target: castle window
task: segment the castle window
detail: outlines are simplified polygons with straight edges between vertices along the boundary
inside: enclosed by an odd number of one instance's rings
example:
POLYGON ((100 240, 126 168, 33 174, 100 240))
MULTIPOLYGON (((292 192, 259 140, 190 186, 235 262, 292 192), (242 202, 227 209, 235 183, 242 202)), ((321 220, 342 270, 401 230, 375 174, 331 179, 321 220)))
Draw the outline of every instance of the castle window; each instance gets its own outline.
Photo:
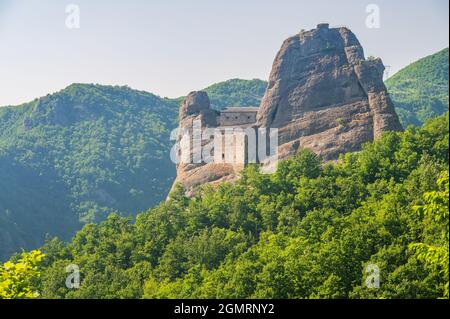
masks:
POLYGON ((222 160, 226 159, 225 158, 225 154, 223 152, 222 154, 222 160))

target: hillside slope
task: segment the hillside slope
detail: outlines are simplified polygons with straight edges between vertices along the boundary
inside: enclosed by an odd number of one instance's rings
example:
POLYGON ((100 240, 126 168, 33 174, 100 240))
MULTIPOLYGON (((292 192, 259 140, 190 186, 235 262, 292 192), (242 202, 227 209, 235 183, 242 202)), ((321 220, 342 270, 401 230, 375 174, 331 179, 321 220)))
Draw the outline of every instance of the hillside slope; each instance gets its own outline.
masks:
POLYGON ((166 138, 175 124, 177 105, 172 100, 162 99, 149 93, 132 90, 126 87, 114 87, 95 85, 74 84, 59 92, 17 107, 0 108, 0 170, 2 178, 0 182, 0 225, 3 239, 0 246, 0 257, 5 257, 20 247, 27 248, 42 244, 45 234, 59 235, 65 239, 69 238, 82 222, 102 221, 109 213, 135 214, 163 200, 171 184, 175 171, 173 164, 167 160, 170 146, 166 138))
POLYGON ((280 163, 276 174, 262 174, 253 166, 247 167, 241 179, 235 184, 224 183, 217 189, 206 187, 192 199, 185 198, 183 190, 177 189, 168 201, 138 216, 135 223, 113 214, 103 223, 87 225, 68 243, 64 244, 56 239, 50 241, 41 249, 47 256, 44 260, 36 289, 45 298, 307 298, 448 298, 448 205, 449 123, 446 115, 429 121, 422 127, 410 127, 404 132, 389 132, 376 142, 366 144, 361 152, 344 155, 339 162, 326 165, 310 151, 302 150, 294 157, 280 163), (65 267, 70 264, 78 265, 82 274, 80 289, 67 289, 65 267), (380 289, 372 289, 365 284, 376 266, 381 276, 380 289))
MULTIPOLYGON (((168 159, 171 146, 170 131, 176 127, 179 99, 164 99, 149 93, 135 90, 125 87, 82 84, 74 84, 61 91, 19 106, 0 108, 0 203, 0 260, 23 248, 30 249, 41 245, 47 233, 68 240, 83 223, 103 220, 111 212, 132 216, 164 200, 175 177, 175 165, 168 159)), ((207 89, 213 93, 217 108, 230 104, 246 106, 255 105, 255 96, 265 85, 263 81, 254 80, 250 81, 235 79, 216 84, 207 89)))
POLYGON ((250 80, 232 79, 227 81, 216 83, 204 89, 207 93, 210 99, 212 108, 219 109, 228 106, 259 106, 259 105, 267 87, 267 82, 257 79, 250 80))
POLYGON ((404 126, 411 124, 420 125, 426 120, 442 114, 449 110, 448 89, 449 63, 449 49, 447 48, 434 54, 419 60, 404 68, 391 77, 385 82, 396 107, 396 110, 404 126))

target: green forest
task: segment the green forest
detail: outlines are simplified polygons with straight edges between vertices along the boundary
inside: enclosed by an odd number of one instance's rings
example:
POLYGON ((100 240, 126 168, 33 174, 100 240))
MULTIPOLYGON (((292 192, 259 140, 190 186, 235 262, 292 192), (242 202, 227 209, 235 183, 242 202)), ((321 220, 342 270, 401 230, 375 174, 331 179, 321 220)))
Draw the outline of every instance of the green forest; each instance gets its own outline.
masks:
POLYGON ((17 107, 0 108, 0 190, 0 242, 0 258, 5 258, 20 247, 28 248, 41 246, 47 232, 66 240, 70 239, 83 223, 103 220, 109 213, 134 214, 158 203, 163 199, 172 182, 175 170, 171 163, 167 162, 168 146, 165 138, 176 125, 177 104, 172 101, 160 98, 149 93, 132 90, 126 87, 112 87, 96 85, 74 84, 59 92, 17 107))
MULTIPOLYGON (((448 210, 449 121, 448 116, 448 48, 407 66, 385 82, 406 131, 385 133, 381 140, 366 144, 361 152, 344 154, 336 162, 324 163, 321 158, 307 150, 300 150, 296 156, 280 163, 274 175, 259 174, 257 166, 247 166, 238 182, 213 188, 205 186, 192 198, 185 197, 183 189, 179 185, 165 201, 176 174, 175 166, 169 159, 171 130, 177 126, 178 106, 183 97, 171 99, 123 86, 106 86, 95 84, 73 84, 60 91, 21 105, 0 107, 0 299, 5 298, 448 298, 449 215, 448 210), (77 290, 66 287, 69 265, 76 265, 80 271, 81 286, 77 290), (374 272, 380 272, 380 289, 367 288, 374 272)), ((205 88, 215 109, 231 106, 258 106, 267 85, 266 81, 232 79, 205 88)))
MULTIPOLYGON (((0 108, 0 209, 0 261, 6 260, 14 253, 23 249, 28 250, 40 247, 48 236, 67 241, 85 224, 104 220, 112 212, 124 217, 133 217, 165 200, 176 174, 175 167, 169 160, 171 130, 177 126, 178 107, 182 97, 175 99, 162 98, 147 92, 134 90, 125 86, 108 86, 89 84, 73 84, 61 91, 21 105, 0 108)), ((409 124, 421 125, 424 120, 438 116, 448 111, 448 48, 410 65, 393 76, 386 82, 404 126, 409 124)), ((204 88, 210 98, 212 107, 218 109, 228 106, 258 106, 268 82, 255 79, 251 80, 232 79, 204 88)))
MULTIPOLYGON (((74 84, 61 91, 19 106, 0 108, 0 261, 8 258, 21 248, 32 249, 42 245, 47 234, 68 240, 86 223, 103 221, 109 213, 116 212, 123 216, 133 216, 154 206, 165 199, 176 175, 175 165, 169 160, 170 145, 170 133, 177 125, 179 99, 162 98, 146 92, 133 90, 127 87, 80 84, 74 84)), ((229 105, 248 106, 259 104, 258 97, 262 96, 266 83, 259 80, 244 80, 234 79, 213 85, 205 89, 210 95, 214 107, 218 108, 229 105)))
POLYGON ((448 209, 449 121, 446 115, 428 121, 421 127, 411 126, 403 132, 384 134, 381 140, 366 144, 361 152, 342 155, 337 163, 324 164, 318 156, 307 150, 300 150, 296 156, 280 163, 275 174, 260 174, 255 166, 248 166, 236 184, 222 184, 216 190, 205 186, 194 198, 186 199, 180 186, 174 190, 169 200, 137 216, 135 221, 112 213, 102 223, 85 225, 67 244, 56 238, 49 239, 39 251, 17 254, 0 269, 0 297, 81 298, 419 298, 448 298, 449 280, 449 220, 448 209), (79 289, 66 289, 66 266, 76 264, 80 270, 81 285, 79 289), (366 288, 367 266, 379 268, 381 285, 379 289, 366 288))
POLYGON ((404 127, 411 124, 416 125, 422 125, 427 119, 440 115, 449 109, 448 87, 449 65, 449 49, 447 48, 411 64, 392 76, 386 81, 386 85, 393 100, 398 114, 404 127))

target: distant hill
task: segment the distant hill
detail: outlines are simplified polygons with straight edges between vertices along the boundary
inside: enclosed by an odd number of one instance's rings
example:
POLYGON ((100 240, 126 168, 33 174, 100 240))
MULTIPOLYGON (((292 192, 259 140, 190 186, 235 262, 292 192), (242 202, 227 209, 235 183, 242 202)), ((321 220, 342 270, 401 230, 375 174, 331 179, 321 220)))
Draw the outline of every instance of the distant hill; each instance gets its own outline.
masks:
POLYGON ((386 81, 386 84, 396 107, 396 110, 404 126, 411 124, 420 125, 426 120, 437 116, 447 112, 449 108, 448 91, 449 63, 449 49, 447 48, 439 52, 419 60, 401 70, 386 81))
MULTIPOLYGON (((23 248, 28 249, 40 246, 43 242, 46 234, 55 235, 63 239, 69 239, 84 223, 100 221, 112 212, 133 216, 164 200, 175 177, 175 166, 169 159, 171 130, 176 127, 179 99, 161 98, 153 94, 124 87, 86 84, 73 84, 61 91, 19 106, 0 107, 0 260, 23 248)), ((250 81, 234 79, 211 86, 207 90, 212 93, 212 100, 217 108, 229 105, 252 106, 258 103, 258 97, 266 83, 259 80, 250 81)))
POLYGON ((220 109, 227 106, 259 106, 261 100, 265 92, 268 82, 257 79, 250 80, 232 79, 230 80, 214 84, 204 89, 207 92, 211 102, 211 106, 216 109, 220 109))
POLYGON ((156 204, 165 198, 175 173, 174 165, 167 160, 170 147, 168 136, 175 123, 178 105, 171 100, 161 98, 149 93, 133 90, 127 87, 119 87, 79 84, 74 84, 59 92, 20 106, 0 108, 0 218, 1 240, 0 257, 4 257, 19 248, 40 245, 46 233, 68 238, 80 227, 80 223, 103 220, 110 212, 118 212, 124 215, 135 214, 156 204))

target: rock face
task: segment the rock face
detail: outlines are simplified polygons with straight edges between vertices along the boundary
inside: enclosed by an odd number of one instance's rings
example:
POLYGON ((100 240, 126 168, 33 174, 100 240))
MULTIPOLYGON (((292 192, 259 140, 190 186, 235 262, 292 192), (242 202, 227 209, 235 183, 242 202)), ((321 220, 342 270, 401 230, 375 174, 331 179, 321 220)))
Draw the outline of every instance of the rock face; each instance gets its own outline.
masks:
POLYGON ((362 143, 376 139, 386 130, 401 130, 402 128, 383 82, 384 67, 380 59, 365 59, 362 47, 353 33, 347 28, 329 28, 327 24, 320 24, 317 28, 286 39, 274 61, 267 89, 258 112, 257 119, 258 127, 279 128, 279 156, 284 159, 295 153, 299 147, 312 149, 326 160, 334 160, 342 153, 359 150, 362 143))
MULTIPOLYGON (((361 46, 354 34, 347 28, 329 28, 328 24, 321 24, 315 29, 304 32, 285 40, 274 61, 267 89, 256 115, 256 122, 248 125, 259 128, 278 128, 278 159, 284 159, 295 154, 300 147, 313 150, 325 160, 336 160, 341 153, 359 151, 363 143, 379 138, 383 131, 393 130, 398 131, 402 128, 389 95, 383 82, 384 67, 380 59, 371 58, 366 60, 361 46)), ((237 177, 243 165, 204 163, 178 164, 176 183, 181 183, 186 189, 188 195, 192 195, 196 186, 207 183, 217 183, 223 181, 234 181, 237 177)), ((205 92, 191 92, 182 103, 179 115, 179 127, 191 129, 195 120, 202 120, 202 129, 220 126, 222 122, 218 112, 211 109, 209 99, 205 92)), ((189 145, 191 154, 193 147, 189 145)))
POLYGON ((206 92, 200 91, 195 91, 190 93, 182 102, 179 111, 179 128, 188 128, 192 127, 192 122, 195 120, 202 120, 202 124, 207 127, 214 127, 218 124, 216 122, 217 112, 211 109, 210 101, 208 96, 206 92))
MULTIPOLYGON (((242 165, 236 165, 221 163, 195 163, 192 156, 193 150, 193 143, 191 143, 189 152, 193 163, 182 163, 177 164, 177 177, 173 185, 180 184, 185 188, 187 196, 193 195, 196 187, 207 183, 214 184, 224 181, 232 181, 236 179, 239 171, 243 168, 242 165)), ((188 130, 190 136, 193 136, 194 121, 201 120, 201 127, 202 131, 206 128, 215 128, 218 126, 219 112, 212 109, 209 98, 206 92, 201 91, 191 92, 181 103, 179 114, 179 128, 188 130)), ((177 143, 180 143, 181 135, 177 139, 177 143)), ((203 147, 207 142, 202 142, 203 147)))

